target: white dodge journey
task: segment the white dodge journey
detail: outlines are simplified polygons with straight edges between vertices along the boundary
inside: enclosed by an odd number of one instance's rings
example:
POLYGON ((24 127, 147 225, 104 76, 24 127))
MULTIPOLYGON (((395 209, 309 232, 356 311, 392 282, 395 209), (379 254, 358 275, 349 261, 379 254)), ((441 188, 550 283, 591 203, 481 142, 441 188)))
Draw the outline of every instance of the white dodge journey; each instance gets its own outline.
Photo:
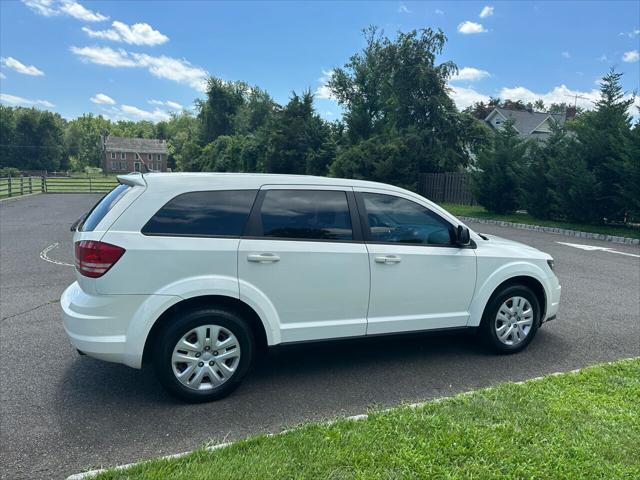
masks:
POLYGON ((120 184, 74 225, 76 280, 61 296, 64 327, 74 346, 83 354, 140 369, 145 361, 153 364, 160 383, 173 394, 188 401, 204 401, 222 398, 238 386, 259 350, 278 344, 428 330, 474 329, 489 347, 500 353, 514 353, 529 345, 541 324, 556 317, 561 291, 551 256, 523 244, 473 232, 451 214, 417 194, 389 185, 365 181, 288 175, 188 173, 180 174, 151 173, 119 176, 120 184))

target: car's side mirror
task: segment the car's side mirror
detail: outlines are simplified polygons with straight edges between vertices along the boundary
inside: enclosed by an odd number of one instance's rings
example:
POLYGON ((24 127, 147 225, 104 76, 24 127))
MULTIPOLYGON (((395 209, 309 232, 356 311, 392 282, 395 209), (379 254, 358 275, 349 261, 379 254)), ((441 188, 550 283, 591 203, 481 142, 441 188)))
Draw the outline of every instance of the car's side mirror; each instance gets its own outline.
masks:
POLYGON ((458 246, 468 246, 471 242, 469 229, 461 225, 458 225, 456 233, 456 242, 458 246))

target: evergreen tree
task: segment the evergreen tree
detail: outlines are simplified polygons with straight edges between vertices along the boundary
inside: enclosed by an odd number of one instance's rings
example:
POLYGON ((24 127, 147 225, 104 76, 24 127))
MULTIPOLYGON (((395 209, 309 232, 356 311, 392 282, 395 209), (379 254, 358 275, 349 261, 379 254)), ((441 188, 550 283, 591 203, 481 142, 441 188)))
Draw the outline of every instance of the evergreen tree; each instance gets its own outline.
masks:
POLYGON ((483 149, 478 156, 476 165, 478 170, 472 175, 472 187, 479 203, 491 212, 503 214, 513 212, 521 206, 524 156, 527 149, 527 143, 520 140, 512 122, 506 122, 501 129, 495 132, 488 148, 483 149))

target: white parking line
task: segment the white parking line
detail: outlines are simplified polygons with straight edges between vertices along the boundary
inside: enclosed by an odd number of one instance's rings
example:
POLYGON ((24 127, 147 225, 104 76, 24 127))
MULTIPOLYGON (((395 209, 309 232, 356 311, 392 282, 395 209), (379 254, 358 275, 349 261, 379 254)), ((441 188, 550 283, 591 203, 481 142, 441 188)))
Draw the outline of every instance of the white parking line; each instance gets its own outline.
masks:
POLYGON ((625 252, 621 252, 609 247, 592 246, 590 245, 569 243, 563 242, 556 242, 556 243, 575 248, 581 249, 587 251, 600 251, 639 258, 640 258, 640 255, 625 252))
POLYGON ((47 247, 41 252, 40 253, 39 257, 44 260, 51 263, 58 265, 68 266, 73 267, 74 265, 64 262, 56 260, 49 258, 47 254, 52 250, 58 247, 59 243, 55 242, 57 243, 52 244, 47 247))

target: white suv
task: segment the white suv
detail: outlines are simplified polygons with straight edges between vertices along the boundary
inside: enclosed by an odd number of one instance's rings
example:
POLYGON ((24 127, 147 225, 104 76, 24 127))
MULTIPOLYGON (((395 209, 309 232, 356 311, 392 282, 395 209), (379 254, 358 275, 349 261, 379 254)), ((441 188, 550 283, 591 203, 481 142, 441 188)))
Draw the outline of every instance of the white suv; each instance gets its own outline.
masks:
POLYGON ((476 328, 486 343, 503 354, 521 350, 532 340, 540 324, 556 317, 561 291, 550 256, 526 245, 472 232, 454 216, 415 193, 384 184, 354 180, 300 176, 245 174, 152 174, 119 176, 120 185, 105 197, 78 223, 74 238, 77 279, 61 296, 65 330, 80 353, 138 368, 146 361, 153 363, 160 381, 171 393, 189 401, 219 399, 232 391, 244 377, 258 350, 277 344, 427 330, 476 328))

